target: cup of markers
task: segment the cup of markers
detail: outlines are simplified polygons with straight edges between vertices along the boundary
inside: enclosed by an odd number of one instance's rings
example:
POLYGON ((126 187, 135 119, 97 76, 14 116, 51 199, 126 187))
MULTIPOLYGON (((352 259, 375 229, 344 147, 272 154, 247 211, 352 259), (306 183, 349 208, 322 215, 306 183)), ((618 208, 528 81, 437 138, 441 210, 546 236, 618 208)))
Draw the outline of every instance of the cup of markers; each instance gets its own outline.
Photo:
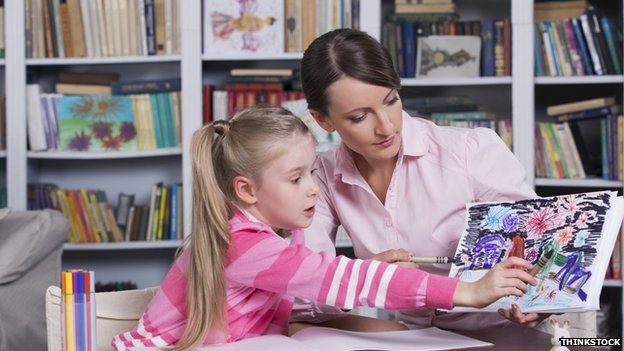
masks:
POLYGON ((61 275, 62 303, 61 309, 62 316, 63 351, 96 351, 96 312, 94 284, 95 282, 93 271, 76 270, 63 271, 61 275))

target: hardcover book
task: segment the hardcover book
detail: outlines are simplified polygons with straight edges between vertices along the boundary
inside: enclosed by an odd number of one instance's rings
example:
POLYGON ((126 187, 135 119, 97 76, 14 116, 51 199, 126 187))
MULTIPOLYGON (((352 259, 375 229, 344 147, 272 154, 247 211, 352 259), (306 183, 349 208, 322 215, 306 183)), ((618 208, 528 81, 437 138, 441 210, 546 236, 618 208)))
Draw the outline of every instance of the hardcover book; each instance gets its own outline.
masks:
POLYGON ((129 97, 121 96, 112 96, 84 95, 82 96, 64 96, 59 98, 58 126, 60 143, 59 150, 64 151, 87 151, 91 152, 106 151, 133 151, 137 149, 135 124, 131 101, 129 97))

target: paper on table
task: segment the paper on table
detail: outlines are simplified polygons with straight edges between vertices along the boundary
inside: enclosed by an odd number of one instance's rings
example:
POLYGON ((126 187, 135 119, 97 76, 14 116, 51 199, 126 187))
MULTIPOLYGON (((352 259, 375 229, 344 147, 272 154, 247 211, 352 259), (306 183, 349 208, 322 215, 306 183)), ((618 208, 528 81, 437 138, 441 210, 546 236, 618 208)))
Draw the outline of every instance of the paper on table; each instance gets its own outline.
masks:
POLYGON ((404 331, 369 333, 344 331, 330 328, 313 327, 304 329, 292 337, 317 350, 329 351, 364 350, 382 350, 405 351, 430 350, 444 350, 488 346, 492 344, 436 328, 430 328, 404 331))
MULTIPOLYGON (((290 338, 282 335, 267 335, 251 338, 228 344, 203 347, 196 349, 200 351, 308 351, 340 351, 373 350, 413 351, 426 350, 445 350, 488 346, 492 344, 453 333, 436 328, 430 328, 405 331, 369 333, 344 331, 330 328, 312 327, 300 331, 290 338)), ((157 350, 152 348, 130 348, 134 351, 145 350, 157 350)))

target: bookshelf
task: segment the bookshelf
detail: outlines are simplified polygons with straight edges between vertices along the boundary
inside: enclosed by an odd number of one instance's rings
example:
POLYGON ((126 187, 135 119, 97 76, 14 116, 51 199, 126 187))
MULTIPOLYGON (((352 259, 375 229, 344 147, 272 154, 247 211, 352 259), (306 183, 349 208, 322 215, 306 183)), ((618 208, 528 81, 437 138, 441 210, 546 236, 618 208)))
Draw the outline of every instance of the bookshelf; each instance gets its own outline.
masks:
MULTIPOLYGON (((0 152, 0 180, 7 184, 9 206, 16 210, 24 210, 27 206, 27 183, 36 181, 57 183, 61 187, 104 188, 114 206, 118 192, 137 193, 137 202, 146 204, 150 185, 156 181, 183 183, 184 232, 189 234, 192 209, 190 142, 193 132, 202 125, 202 85, 209 83, 222 88, 229 68, 266 67, 295 68, 302 57, 301 53, 219 55, 203 54, 202 0, 184 0, 181 12, 181 55, 83 58, 26 59, 24 28, 24 1, 5 1, 7 35, 6 42, 6 59, 0 59, 0 70, 12 87, 6 90, 7 108, 7 129, 12 131, 7 137, 7 152, 0 152), (32 152, 27 150, 26 103, 26 76, 33 76, 44 87, 50 87, 57 72, 64 69, 80 71, 118 72, 125 80, 182 77, 182 135, 180 148, 111 154, 89 154, 58 152, 32 152)), ((533 2, 528 0, 491 1, 487 0, 455 0, 457 10, 463 20, 477 20, 487 18, 510 18, 512 27, 511 76, 450 79, 426 79, 402 78, 403 94, 409 96, 467 94, 484 103, 493 113, 511 118, 513 127, 513 151, 527 171, 528 181, 540 191, 573 192, 579 189, 624 189, 623 182, 598 179, 547 179, 534 177, 535 148, 534 125, 546 105, 559 102, 567 95, 583 97, 592 92, 617 94, 620 105, 623 97, 624 75, 569 77, 534 77, 533 2), (552 95, 552 101, 544 101, 543 95, 552 95)), ((163 242, 137 242, 102 244, 65 244, 64 268, 81 267, 98 270, 98 280, 112 280, 116 277, 141 277, 136 281, 141 288, 159 284, 169 266, 179 241, 163 242)), ((360 28, 380 40, 383 19, 393 8, 393 0, 361 0, 360 28)), ((605 285, 612 287, 622 287, 622 281, 608 280, 605 285)), ((622 9, 620 5, 616 18, 622 22, 622 9)))

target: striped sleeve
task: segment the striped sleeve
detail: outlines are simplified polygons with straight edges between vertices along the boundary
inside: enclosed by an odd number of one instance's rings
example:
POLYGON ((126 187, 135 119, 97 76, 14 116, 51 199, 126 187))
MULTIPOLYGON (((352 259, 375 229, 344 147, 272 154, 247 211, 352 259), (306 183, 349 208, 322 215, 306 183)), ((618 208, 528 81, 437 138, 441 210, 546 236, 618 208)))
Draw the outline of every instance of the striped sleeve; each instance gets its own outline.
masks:
POLYGON ((352 260, 342 256, 336 257, 323 253, 315 253, 303 245, 289 245, 273 233, 267 232, 245 233, 238 233, 232 236, 232 247, 236 249, 227 268, 229 277, 240 284, 278 293, 309 299, 318 302, 343 308, 353 308, 363 305, 391 309, 417 309, 426 307, 443 308, 449 309, 453 307, 452 298, 458 280, 451 278, 431 275, 423 271, 371 260, 352 260))

